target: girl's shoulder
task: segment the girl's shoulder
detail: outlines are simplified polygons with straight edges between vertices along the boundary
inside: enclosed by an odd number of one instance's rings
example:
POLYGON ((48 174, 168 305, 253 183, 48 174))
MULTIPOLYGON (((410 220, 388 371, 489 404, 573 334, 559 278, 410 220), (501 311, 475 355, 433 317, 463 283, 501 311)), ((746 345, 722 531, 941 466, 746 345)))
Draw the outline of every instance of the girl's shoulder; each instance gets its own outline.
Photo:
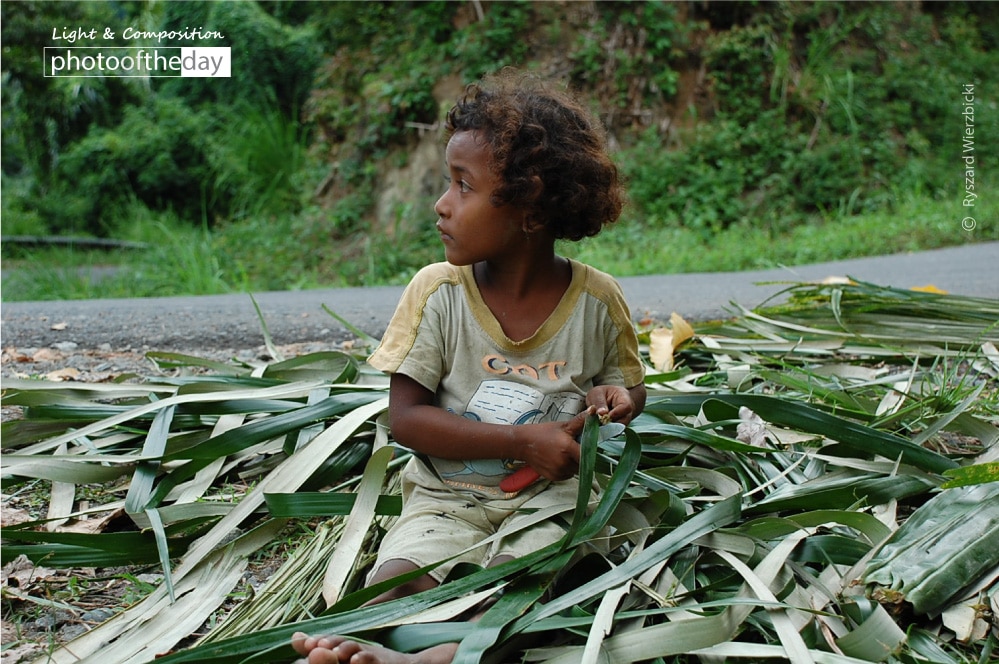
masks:
POLYGON ((469 267, 455 266, 446 262, 428 264, 422 268, 413 276, 400 299, 399 308, 413 312, 421 311, 435 301, 434 307, 451 307, 468 298, 467 292, 471 284, 475 284, 469 267))
POLYGON ((414 275, 407 286, 407 290, 415 290, 425 292, 434 290, 443 284, 458 285, 462 280, 462 269, 447 262, 431 263, 423 267, 414 275))
POLYGON ((616 301, 623 300, 623 291, 615 277, 592 266, 570 259, 573 271, 573 279, 584 292, 603 301, 616 301))

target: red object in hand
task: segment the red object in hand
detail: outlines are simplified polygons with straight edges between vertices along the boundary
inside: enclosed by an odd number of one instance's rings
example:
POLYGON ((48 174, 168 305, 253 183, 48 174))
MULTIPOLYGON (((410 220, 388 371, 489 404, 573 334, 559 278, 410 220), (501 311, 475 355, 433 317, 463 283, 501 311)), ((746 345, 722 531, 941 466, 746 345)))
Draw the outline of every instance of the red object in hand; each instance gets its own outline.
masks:
MULTIPOLYGON (((499 487, 502 491, 509 493, 518 492, 526 488, 540 479, 540 474, 533 468, 529 466, 523 466, 509 475, 500 482, 499 487)), ((621 434, 626 428, 624 424, 612 422, 601 426, 599 430, 599 441, 601 442, 615 437, 621 434)))
POLYGON ((510 493, 521 491, 540 479, 540 474, 533 468, 529 466, 525 466, 510 474, 500 482, 499 487, 502 491, 510 493))

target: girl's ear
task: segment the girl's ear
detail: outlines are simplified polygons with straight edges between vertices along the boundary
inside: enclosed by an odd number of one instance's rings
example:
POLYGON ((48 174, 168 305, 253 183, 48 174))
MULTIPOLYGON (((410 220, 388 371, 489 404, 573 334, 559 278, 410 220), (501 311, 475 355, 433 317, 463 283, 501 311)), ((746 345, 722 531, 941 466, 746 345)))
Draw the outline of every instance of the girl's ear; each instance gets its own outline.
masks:
POLYGON ((545 226, 544 222, 538 219, 533 211, 525 211, 522 224, 522 231, 528 236, 532 234, 543 230, 545 226))
POLYGON ((539 176, 535 175, 530 177, 530 191, 529 200, 533 203, 537 202, 544 190, 544 184, 542 180, 539 176))

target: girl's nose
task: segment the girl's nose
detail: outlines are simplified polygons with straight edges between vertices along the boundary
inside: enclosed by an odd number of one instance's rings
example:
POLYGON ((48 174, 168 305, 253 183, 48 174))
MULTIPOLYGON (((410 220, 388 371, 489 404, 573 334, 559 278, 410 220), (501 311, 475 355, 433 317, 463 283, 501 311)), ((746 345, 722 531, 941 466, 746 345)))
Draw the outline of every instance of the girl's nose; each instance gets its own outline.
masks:
POLYGON ((448 210, 448 206, 446 204, 446 200, 448 193, 447 189, 443 194, 439 197, 434 206, 434 210, 436 214, 440 217, 445 217, 448 210))

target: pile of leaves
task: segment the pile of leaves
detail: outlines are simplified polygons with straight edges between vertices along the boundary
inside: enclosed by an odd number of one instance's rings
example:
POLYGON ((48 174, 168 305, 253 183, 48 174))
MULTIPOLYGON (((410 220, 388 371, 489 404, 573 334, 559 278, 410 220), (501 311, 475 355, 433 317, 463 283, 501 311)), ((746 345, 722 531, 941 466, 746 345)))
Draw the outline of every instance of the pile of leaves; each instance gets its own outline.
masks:
MULTIPOLYGON (((23 417, 3 424, 5 495, 44 481, 51 491, 48 518, 2 528, 4 565, 20 560, 53 569, 154 565, 161 577, 146 597, 38 660, 49 662, 281 662, 295 659, 288 642, 293 631, 351 634, 410 651, 443 641, 461 641, 456 661, 645 662, 778 658, 796 662, 988 662, 996 653, 999 582, 999 301, 844 282, 790 285, 777 303, 692 329, 681 317, 642 329, 650 398, 645 413, 614 439, 600 441, 595 420, 582 433, 581 485, 594 477, 603 487, 600 504, 588 511, 585 496, 561 516, 567 529, 563 541, 519 560, 489 569, 460 567, 440 588, 369 608, 361 604, 387 587, 362 588, 380 535, 399 511, 398 471, 408 458, 386 427, 387 383, 363 364, 364 351, 315 353, 254 363, 149 353, 170 375, 138 382, 88 384, 15 379, 4 382, 3 405, 23 408, 23 417), (287 534, 288 524, 309 524, 309 533, 260 589, 233 603, 248 564, 287 534), (452 620, 493 595, 496 599, 479 623, 452 620), (75 533, 73 525, 99 518, 109 528, 75 533)), ((4 589, 5 615, 18 604, 52 600, 4 589)))

